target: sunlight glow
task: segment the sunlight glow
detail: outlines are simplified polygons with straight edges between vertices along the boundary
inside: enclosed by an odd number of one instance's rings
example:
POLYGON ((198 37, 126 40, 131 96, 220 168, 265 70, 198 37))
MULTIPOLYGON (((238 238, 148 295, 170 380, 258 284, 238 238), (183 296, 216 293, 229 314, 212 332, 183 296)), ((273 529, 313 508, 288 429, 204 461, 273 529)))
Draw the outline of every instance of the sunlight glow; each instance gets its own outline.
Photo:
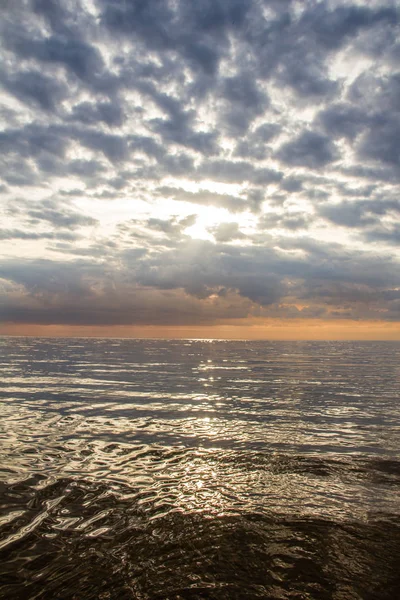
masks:
POLYGON ((225 209, 219 208, 212 206, 196 206, 197 219, 195 224, 185 230, 185 233, 194 239, 213 240, 214 238, 210 230, 212 228, 228 220, 232 220, 232 215, 225 209))

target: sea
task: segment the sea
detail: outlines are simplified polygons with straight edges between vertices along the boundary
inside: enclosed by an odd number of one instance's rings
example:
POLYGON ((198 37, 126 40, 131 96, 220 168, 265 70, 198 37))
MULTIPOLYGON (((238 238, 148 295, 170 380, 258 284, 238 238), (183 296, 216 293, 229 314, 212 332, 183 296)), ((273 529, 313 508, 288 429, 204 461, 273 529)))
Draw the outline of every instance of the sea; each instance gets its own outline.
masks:
POLYGON ((262 599, 285 600, 392 600, 400 599, 400 342, 299 342, 1 337, 0 342, 1 387, 0 398, 0 597, 5 599, 134 600, 262 599))

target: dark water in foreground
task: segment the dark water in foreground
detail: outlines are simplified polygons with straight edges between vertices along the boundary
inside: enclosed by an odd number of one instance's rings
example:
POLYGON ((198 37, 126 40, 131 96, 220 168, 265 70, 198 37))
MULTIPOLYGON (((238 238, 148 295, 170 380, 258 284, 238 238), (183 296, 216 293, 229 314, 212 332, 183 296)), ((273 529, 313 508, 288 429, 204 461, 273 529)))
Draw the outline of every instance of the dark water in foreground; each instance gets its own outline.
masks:
POLYGON ((162 341, 4 338, 0 340, 1 382, 0 459, 0 597, 10 599, 253 599, 399 600, 400 594, 400 343, 305 343, 162 341))

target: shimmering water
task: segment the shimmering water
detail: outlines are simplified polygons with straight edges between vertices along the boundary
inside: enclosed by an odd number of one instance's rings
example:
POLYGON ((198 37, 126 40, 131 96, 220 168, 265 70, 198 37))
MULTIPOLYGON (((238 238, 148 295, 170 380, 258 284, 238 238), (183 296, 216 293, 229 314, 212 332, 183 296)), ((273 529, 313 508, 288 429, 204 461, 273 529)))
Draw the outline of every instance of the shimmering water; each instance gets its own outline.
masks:
POLYGON ((1 378, 0 597, 14 599, 238 599, 265 598, 274 599, 395 600, 400 597, 400 343, 303 342, 251 342, 1 338, 0 342, 1 378))

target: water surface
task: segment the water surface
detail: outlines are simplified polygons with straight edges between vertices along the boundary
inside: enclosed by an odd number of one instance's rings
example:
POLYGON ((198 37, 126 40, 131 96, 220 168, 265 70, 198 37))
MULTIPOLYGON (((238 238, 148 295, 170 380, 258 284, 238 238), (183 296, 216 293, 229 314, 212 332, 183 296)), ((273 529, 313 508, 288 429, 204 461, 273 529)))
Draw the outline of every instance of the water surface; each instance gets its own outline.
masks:
POLYGON ((368 342, 256 342, 1 338, 1 425, 0 552, 1 598, 125 599, 272 598, 276 599, 400 599, 400 344, 368 342))

